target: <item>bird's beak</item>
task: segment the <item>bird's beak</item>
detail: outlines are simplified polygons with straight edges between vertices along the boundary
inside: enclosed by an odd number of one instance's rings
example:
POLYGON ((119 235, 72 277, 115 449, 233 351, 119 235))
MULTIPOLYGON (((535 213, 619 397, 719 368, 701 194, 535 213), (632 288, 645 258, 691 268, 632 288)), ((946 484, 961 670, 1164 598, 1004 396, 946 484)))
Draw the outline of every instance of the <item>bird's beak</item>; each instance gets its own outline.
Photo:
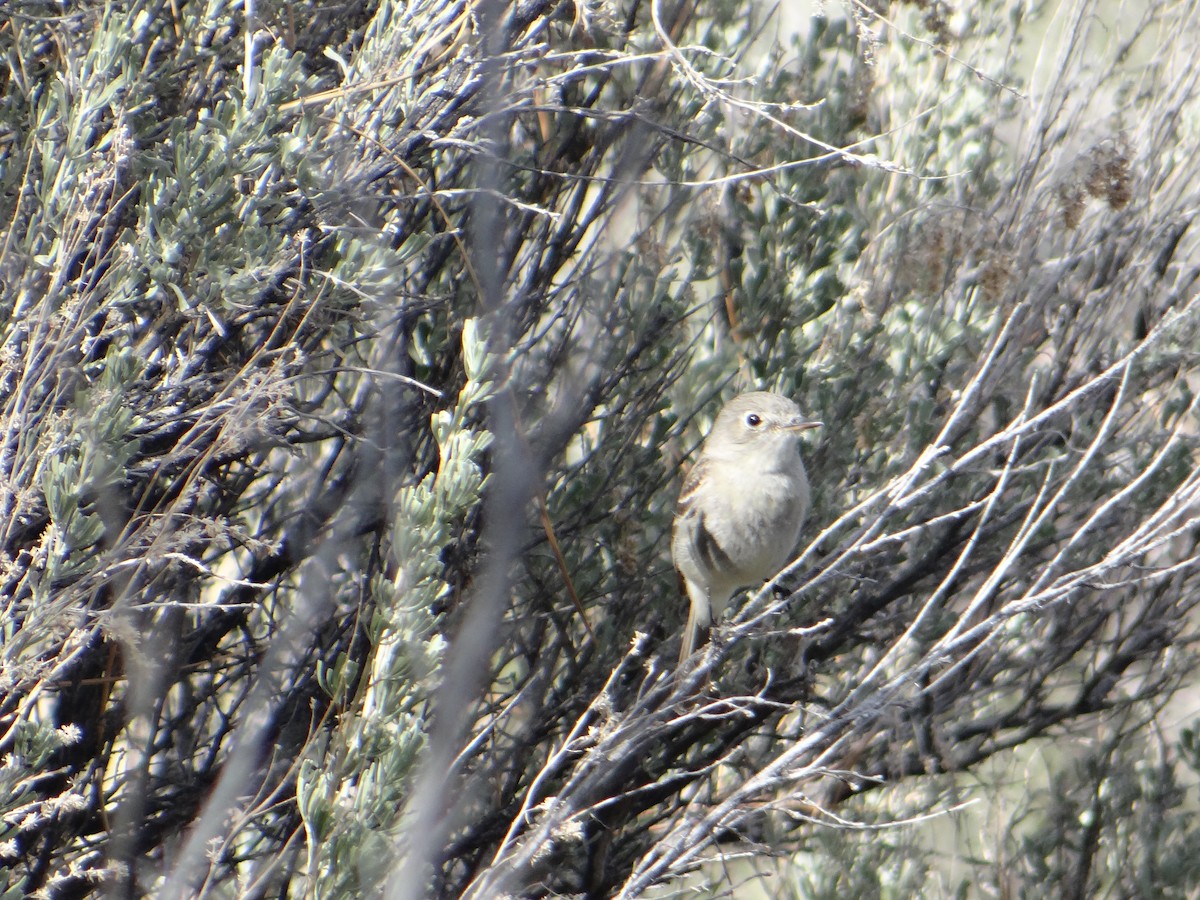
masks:
POLYGON ((783 426, 788 430, 800 432, 820 427, 824 424, 819 421, 812 421, 801 419, 796 419, 783 426))

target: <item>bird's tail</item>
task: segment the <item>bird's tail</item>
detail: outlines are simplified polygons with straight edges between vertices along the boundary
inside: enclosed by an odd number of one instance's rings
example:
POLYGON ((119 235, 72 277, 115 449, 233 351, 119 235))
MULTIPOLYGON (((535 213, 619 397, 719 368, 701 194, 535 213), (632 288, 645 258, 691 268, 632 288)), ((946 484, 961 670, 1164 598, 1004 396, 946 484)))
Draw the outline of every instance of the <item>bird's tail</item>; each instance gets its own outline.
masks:
POLYGON ((709 632, 709 623, 699 621, 696 608, 693 604, 689 609, 688 619, 684 631, 679 660, 680 666, 701 646, 708 640, 709 632))

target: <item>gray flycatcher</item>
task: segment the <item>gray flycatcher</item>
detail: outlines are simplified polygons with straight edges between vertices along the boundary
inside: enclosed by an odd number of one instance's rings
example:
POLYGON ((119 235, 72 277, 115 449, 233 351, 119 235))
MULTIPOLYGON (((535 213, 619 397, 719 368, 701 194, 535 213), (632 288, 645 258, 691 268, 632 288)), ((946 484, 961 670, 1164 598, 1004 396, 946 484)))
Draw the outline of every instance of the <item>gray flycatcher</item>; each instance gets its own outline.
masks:
POLYGON ((774 392, 750 392, 737 396, 721 409, 686 479, 680 495, 673 526, 672 557, 691 604, 680 655, 682 664, 706 638, 711 624, 722 615, 736 591, 759 584, 777 574, 792 557, 810 506, 810 485, 799 453, 799 433, 823 424, 806 418, 794 402, 774 392))

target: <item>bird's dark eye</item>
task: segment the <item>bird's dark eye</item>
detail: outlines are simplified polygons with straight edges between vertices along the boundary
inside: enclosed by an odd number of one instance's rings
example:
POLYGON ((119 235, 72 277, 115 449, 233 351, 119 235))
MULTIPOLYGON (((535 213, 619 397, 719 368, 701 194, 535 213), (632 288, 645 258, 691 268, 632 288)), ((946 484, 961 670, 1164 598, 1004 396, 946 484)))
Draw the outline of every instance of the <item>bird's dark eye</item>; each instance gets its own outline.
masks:
POLYGON ((745 417, 746 424, 752 427, 759 427, 762 423, 762 418, 756 413, 750 413, 745 417))

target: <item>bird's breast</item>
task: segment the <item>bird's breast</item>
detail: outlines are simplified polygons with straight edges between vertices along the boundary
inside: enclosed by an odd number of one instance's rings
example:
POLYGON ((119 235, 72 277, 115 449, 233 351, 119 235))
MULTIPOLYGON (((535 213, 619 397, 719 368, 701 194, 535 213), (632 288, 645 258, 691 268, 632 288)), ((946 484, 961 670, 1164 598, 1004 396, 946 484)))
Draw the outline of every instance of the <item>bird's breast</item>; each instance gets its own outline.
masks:
POLYGON ((749 585, 775 574, 792 557, 809 505, 809 487, 803 468, 798 466, 794 471, 756 472, 730 467, 714 480, 719 487, 706 498, 704 521, 713 538, 749 585))

